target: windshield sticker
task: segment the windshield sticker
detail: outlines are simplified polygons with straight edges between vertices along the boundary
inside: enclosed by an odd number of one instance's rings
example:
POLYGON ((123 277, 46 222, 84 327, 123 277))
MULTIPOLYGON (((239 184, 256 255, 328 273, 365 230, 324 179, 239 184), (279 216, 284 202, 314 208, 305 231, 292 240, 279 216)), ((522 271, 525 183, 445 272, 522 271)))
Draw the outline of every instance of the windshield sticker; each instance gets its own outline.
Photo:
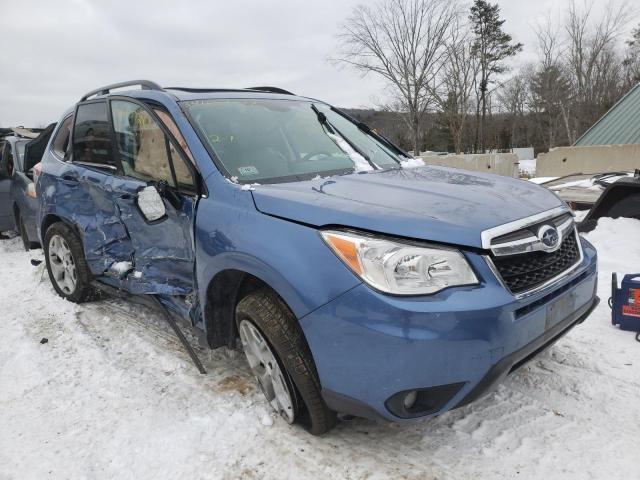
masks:
POLYGON ((251 175, 258 175, 259 173, 258 169, 254 166, 242 166, 237 168, 240 174, 244 176, 251 175))

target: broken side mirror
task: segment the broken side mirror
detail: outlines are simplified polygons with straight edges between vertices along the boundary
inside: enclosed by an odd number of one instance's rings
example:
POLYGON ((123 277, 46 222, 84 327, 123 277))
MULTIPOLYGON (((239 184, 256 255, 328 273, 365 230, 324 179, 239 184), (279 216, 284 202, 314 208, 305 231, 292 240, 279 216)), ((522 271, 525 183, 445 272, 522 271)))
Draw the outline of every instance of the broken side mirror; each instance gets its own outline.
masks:
POLYGON ((162 197, 155 186, 147 186, 138 191, 137 202, 138 207, 148 222, 156 222, 162 220, 166 215, 166 209, 162 197))

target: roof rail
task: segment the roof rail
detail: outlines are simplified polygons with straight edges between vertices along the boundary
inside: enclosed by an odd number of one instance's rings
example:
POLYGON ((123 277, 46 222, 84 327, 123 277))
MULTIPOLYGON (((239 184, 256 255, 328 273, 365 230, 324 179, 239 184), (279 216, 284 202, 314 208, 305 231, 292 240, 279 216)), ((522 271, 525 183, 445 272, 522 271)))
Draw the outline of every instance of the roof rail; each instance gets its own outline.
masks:
POLYGON ((135 86, 139 85, 144 90, 157 90, 162 91, 163 89, 157 83, 147 80, 134 80, 112 84, 93 90, 89 92, 82 97, 80 101, 84 101, 91 97, 95 95, 105 95, 109 94, 111 90, 118 88, 126 87, 131 86, 135 86))
POLYGON ((181 87, 165 87, 164 90, 174 90, 191 93, 198 93, 221 92, 239 92, 246 91, 246 89, 232 88, 203 88, 181 87))
POLYGON ((246 89, 249 90, 254 90, 266 92, 271 93, 276 93, 290 95, 294 95, 292 92, 282 89, 278 87, 264 86, 260 86, 256 87, 250 87, 246 89))
POLYGON ((165 90, 175 90, 192 93, 224 92, 243 92, 250 91, 259 92, 274 93, 290 95, 294 95, 293 93, 283 89, 276 87, 261 86, 263 87, 237 88, 202 88, 180 87, 165 87, 165 90))

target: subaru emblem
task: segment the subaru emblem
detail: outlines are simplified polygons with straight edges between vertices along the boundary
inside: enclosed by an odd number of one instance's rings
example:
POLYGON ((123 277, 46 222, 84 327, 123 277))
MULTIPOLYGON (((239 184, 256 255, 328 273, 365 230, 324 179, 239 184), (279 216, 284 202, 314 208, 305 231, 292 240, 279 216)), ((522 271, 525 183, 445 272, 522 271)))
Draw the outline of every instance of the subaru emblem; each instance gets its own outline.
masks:
POLYGON ((552 226, 548 225, 544 225, 539 229, 538 234, 538 238, 543 247, 544 250, 551 251, 555 250, 559 246, 560 240, 560 236, 556 228, 552 226))

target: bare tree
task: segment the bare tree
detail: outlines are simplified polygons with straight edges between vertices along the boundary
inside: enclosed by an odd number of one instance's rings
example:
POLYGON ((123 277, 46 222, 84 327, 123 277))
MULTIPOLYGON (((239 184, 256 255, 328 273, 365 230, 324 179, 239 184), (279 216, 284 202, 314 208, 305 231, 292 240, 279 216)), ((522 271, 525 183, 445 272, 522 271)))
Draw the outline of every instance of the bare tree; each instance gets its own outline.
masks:
POLYGON ((537 114, 538 120, 537 128, 545 131, 546 144, 547 148, 552 148, 561 143, 567 142, 572 143, 575 138, 575 131, 571 128, 569 120, 575 95, 570 87, 569 74, 564 59, 566 55, 565 43, 560 35, 559 23, 553 21, 549 16, 544 23, 537 24, 534 28, 538 42, 538 64, 529 75, 529 107, 537 114), (561 136, 564 140, 560 140, 561 136))
MULTIPOLYGON (((572 83, 576 96, 576 103, 573 118, 574 124, 571 130, 574 132, 583 130, 601 115, 603 106, 610 106, 611 98, 619 96, 619 83, 611 74, 621 73, 609 71, 613 63, 617 63, 615 49, 617 39, 628 20, 628 8, 625 2, 610 1, 605 7, 602 15, 596 19, 593 18, 592 11, 593 3, 585 1, 581 7, 577 6, 575 0, 572 1, 567 12, 567 22, 565 28, 568 39, 567 66, 570 71, 572 83)), ((571 143, 575 140, 575 133, 568 136, 571 143)))
POLYGON ((434 96, 439 107, 442 112, 454 144, 455 153, 463 153, 463 138, 471 103, 471 97, 474 90, 475 81, 479 68, 478 58, 473 53, 473 40, 468 31, 468 26, 461 23, 459 17, 453 24, 446 48, 446 61, 443 67, 441 87, 434 91, 434 96))
POLYGON ((623 65, 625 76, 625 89, 630 88, 640 82, 640 24, 634 28, 631 39, 626 41, 626 50, 623 65))
POLYGON ((510 130, 509 139, 509 146, 512 148, 518 146, 517 133, 524 120, 527 105, 528 91, 528 82, 524 72, 520 72, 512 77, 509 81, 505 82, 497 92, 497 100, 508 116, 509 130, 510 130))
POLYGON ((407 112, 414 152, 420 152, 422 126, 426 113, 433 103, 433 91, 437 88, 438 77, 446 57, 446 39, 451 26, 458 13, 456 3, 445 0, 383 0, 376 4, 356 6, 343 26, 343 33, 339 35, 340 49, 334 61, 354 67, 365 74, 372 73, 382 76, 390 85, 402 108, 407 112))

